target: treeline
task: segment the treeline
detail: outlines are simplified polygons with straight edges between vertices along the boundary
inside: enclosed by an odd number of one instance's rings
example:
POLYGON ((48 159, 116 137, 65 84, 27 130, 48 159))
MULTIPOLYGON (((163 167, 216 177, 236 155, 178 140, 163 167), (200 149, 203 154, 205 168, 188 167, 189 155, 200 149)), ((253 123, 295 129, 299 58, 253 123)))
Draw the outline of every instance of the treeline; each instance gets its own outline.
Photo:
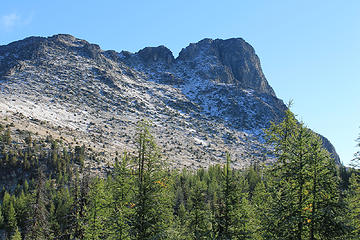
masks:
POLYGON ((243 170, 234 170, 228 153, 225 165, 216 165, 195 171, 183 170, 171 170, 161 158, 160 153, 149 130, 149 124, 143 120, 139 124, 136 138, 137 154, 133 155, 125 153, 117 157, 112 169, 105 178, 91 176, 89 170, 77 163, 69 169, 71 177, 60 181, 58 175, 65 171, 49 174, 48 167, 38 166, 35 180, 26 181, 11 191, 3 190, 0 217, 0 229, 3 229, 3 236, 9 239, 249 239, 360 239, 360 188, 359 174, 357 170, 336 166, 329 153, 322 148, 321 140, 302 124, 297 122, 293 114, 288 110, 284 121, 278 124, 273 124, 266 132, 268 141, 273 147, 272 154, 277 157, 278 161, 267 166, 253 165, 243 170))

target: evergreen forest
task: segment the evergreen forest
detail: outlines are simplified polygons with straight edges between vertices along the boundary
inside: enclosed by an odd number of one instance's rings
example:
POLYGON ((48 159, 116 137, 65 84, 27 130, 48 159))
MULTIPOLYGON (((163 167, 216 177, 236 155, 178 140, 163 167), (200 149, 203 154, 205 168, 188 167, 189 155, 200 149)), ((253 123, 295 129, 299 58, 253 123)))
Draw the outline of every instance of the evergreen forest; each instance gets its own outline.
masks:
POLYGON ((272 147, 268 155, 276 158, 276 161, 269 163, 256 162, 244 169, 233 169, 231 155, 226 153, 226 164, 213 165, 196 170, 174 169, 163 160, 151 132, 151 124, 145 120, 139 121, 135 138, 137 153, 118 153, 114 162, 103 175, 95 175, 87 165, 87 161, 96 161, 96 157, 80 142, 74 149, 66 145, 59 139, 54 139, 50 136, 45 139, 37 139, 29 132, 23 132, 23 145, 14 144, 9 126, 0 125, 0 182, 2 186, 0 194, 0 239, 94 239, 146 240, 165 239, 182 240, 199 239, 240 240, 244 239, 267 240, 285 240, 360 239, 360 171, 360 153, 355 154, 353 162, 354 166, 350 168, 335 164, 333 159, 323 147, 320 137, 310 130, 302 123, 297 121, 293 113, 289 109, 281 123, 273 123, 265 130, 266 140, 272 147))

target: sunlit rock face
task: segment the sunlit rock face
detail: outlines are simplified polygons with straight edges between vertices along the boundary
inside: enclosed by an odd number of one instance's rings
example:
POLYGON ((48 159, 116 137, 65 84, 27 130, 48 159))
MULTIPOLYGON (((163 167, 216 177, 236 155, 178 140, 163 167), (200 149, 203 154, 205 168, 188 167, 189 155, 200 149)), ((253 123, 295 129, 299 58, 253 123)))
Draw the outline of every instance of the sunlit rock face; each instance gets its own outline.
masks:
MULTIPOLYGON (((176 59, 166 46, 147 47, 135 53, 125 51, 117 52, 112 50, 104 51, 99 46, 69 35, 61 34, 46 38, 32 37, 0 47, 0 118, 5 115, 16 122, 19 128, 26 126, 38 129, 39 134, 60 134, 63 139, 80 141, 112 159, 115 152, 130 151, 136 148, 133 140, 137 121, 145 117, 153 122, 152 130, 164 155, 174 167, 184 167, 195 168, 225 162, 225 151, 231 152, 234 168, 240 168, 255 162, 268 161, 266 154, 268 148, 263 139, 263 129, 269 126, 270 121, 280 122, 286 109, 282 100, 278 99, 262 72, 259 59, 252 47, 241 38, 222 40, 205 39, 191 44, 182 50, 176 59)), ((331 143, 324 138, 325 146, 334 156, 338 164, 340 161, 331 143)))

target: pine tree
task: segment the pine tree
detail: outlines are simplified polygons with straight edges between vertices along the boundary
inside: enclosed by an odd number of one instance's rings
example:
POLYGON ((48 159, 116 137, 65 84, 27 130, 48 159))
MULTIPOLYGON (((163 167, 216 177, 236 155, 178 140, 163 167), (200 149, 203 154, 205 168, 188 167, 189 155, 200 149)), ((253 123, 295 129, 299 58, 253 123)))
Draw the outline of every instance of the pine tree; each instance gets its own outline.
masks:
POLYGON ((27 180, 25 178, 24 182, 24 186, 23 184, 24 189, 24 193, 26 193, 27 194, 29 190, 29 185, 27 180))
POLYGON ((169 238, 172 239, 190 239, 190 237, 188 233, 188 219, 189 217, 186 209, 184 205, 184 203, 181 203, 177 211, 177 216, 174 216, 175 220, 174 218, 173 233, 175 234, 170 235, 169 238))
POLYGON ((17 165, 18 159, 17 161, 17 157, 14 153, 11 157, 10 164, 11 167, 15 168, 17 165))

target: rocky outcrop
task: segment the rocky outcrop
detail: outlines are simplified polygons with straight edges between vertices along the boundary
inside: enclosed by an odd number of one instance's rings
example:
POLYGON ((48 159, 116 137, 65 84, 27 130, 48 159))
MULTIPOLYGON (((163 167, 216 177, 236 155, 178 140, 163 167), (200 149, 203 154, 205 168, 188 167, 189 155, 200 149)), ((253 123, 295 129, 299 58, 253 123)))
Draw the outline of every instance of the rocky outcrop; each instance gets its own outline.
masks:
POLYGON ((174 57, 172 53, 169 49, 164 46, 160 46, 156 47, 147 47, 141 50, 134 54, 126 51, 123 51, 120 53, 121 61, 128 65, 138 69, 142 68, 142 70, 146 69, 150 71, 155 71, 160 68, 163 69, 167 69, 171 67, 174 62, 174 57))
POLYGON ((206 57, 211 66, 203 66, 199 71, 205 78, 209 78, 221 83, 233 84, 240 88, 247 89, 251 89, 261 93, 265 93, 275 96, 275 93, 268 83, 262 71, 259 59, 251 45, 250 45, 241 38, 234 38, 225 40, 218 39, 214 40, 210 39, 205 39, 194 44, 191 44, 181 51, 177 60, 187 62, 191 66, 202 65, 204 57, 205 59, 206 57))
POLYGON ((137 54, 142 60, 145 64, 149 65, 154 64, 163 64, 170 65, 175 61, 174 57, 172 53, 169 49, 164 46, 160 46, 158 47, 147 47, 139 51, 137 54))

